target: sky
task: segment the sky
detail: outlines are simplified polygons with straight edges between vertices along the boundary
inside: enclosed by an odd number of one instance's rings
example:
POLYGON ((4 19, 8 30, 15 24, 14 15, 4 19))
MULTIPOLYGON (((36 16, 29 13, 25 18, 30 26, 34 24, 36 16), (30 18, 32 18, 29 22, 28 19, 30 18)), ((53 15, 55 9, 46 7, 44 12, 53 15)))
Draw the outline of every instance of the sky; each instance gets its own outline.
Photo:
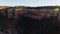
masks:
POLYGON ((51 6, 49 5, 54 6, 55 6, 59 5, 60 7, 60 0, 0 0, 0 6, 51 6))

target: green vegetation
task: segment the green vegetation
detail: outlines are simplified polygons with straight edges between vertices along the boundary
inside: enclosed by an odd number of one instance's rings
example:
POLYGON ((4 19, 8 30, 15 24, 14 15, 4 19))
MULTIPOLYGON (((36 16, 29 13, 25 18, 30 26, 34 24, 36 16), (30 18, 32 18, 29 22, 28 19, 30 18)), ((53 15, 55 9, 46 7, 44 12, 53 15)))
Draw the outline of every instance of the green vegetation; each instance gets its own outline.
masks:
POLYGON ((54 12, 58 12, 59 10, 59 8, 54 8, 54 12))
POLYGON ((20 8, 27 8, 34 9, 38 9, 49 8, 53 9, 56 11, 59 10, 58 8, 60 8, 60 6, 39 6, 35 7, 25 6, 0 6, 0 8, 7 8, 11 7, 20 8), (57 9, 58 10, 55 10, 56 7, 57 9))

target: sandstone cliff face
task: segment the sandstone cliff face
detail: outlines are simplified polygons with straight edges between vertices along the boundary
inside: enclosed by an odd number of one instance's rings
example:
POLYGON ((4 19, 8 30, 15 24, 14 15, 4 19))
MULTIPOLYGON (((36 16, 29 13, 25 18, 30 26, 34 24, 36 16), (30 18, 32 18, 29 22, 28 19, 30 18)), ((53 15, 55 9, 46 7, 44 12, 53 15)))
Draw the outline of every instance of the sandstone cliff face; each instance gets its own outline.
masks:
POLYGON ((54 16, 58 16, 58 20, 59 18, 59 12, 54 12, 52 8, 52 10, 48 9, 44 10, 46 9, 35 10, 37 9, 26 9, 22 10, 21 14, 23 14, 27 16, 29 16, 33 18, 38 18, 39 19, 45 16, 46 17, 54 16))
MULTIPOLYGON (((37 10, 37 9, 33 9, 31 10, 30 8, 28 11, 27 9, 24 9, 20 11, 16 11, 15 10, 14 11, 13 10, 10 12, 10 10, 7 9, 7 10, 2 10, 6 12, 3 12, 0 14, 1 15, 1 18, 0 19, 3 19, 0 21, 0 24, 1 24, 2 28, 0 29, 0 31, 2 31, 2 32, 6 33, 6 32, 10 34, 14 33, 15 34, 15 33, 25 34, 26 32, 27 34, 39 34, 42 33, 43 34, 45 33, 45 30, 46 32, 50 32, 49 34, 51 33, 51 34, 53 33, 56 32, 56 33, 59 33, 60 30, 60 22, 59 21, 57 21, 57 18, 60 19, 60 14, 58 12, 56 13, 55 12, 52 12, 53 10, 50 9, 50 10, 48 9, 45 10, 45 9, 42 9, 40 10, 41 9, 37 10), (13 18, 11 17, 14 14, 15 16, 13 18), (15 18, 16 16, 17 20, 13 19, 13 18, 15 18), (12 18, 12 19, 9 19, 8 16, 10 16, 10 18, 12 18), (59 30, 59 31, 56 31, 56 29, 59 30), (3 14, 4 16, 2 16, 3 14), (42 28, 40 29, 40 27, 42 28), (9 10, 7 11, 7 10, 9 10), (11 15, 11 14, 13 14, 11 15), (50 28, 52 28, 50 29, 50 28), (35 30, 35 29, 37 29, 35 30), (40 31, 40 30, 42 30, 40 31), (47 30, 49 30, 47 31, 47 30), (9 14, 8 14, 9 13, 9 14), (5 15, 4 14, 5 14, 5 15), (17 25, 16 24, 17 24, 17 25), (48 26, 49 26, 49 27, 48 26), (47 28, 48 27, 48 28, 47 28), (58 27, 58 28, 57 28, 58 27), (3 30, 3 31, 2 30, 3 30), (37 32, 38 31, 38 32, 37 32), (23 33, 24 32, 24 33, 23 33)), ((10 9, 11 9, 11 8, 10 9)))

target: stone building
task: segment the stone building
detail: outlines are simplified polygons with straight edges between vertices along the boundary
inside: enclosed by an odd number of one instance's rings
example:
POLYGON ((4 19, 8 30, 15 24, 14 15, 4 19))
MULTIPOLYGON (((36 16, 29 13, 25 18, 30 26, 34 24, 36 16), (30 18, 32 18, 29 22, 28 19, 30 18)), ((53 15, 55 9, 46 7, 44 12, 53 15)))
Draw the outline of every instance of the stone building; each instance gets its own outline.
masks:
POLYGON ((14 18, 15 16, 15 8, 11 7, 10 8, 6 8, 5 10, 5 14, 7 17, 8 18, 14 18))

